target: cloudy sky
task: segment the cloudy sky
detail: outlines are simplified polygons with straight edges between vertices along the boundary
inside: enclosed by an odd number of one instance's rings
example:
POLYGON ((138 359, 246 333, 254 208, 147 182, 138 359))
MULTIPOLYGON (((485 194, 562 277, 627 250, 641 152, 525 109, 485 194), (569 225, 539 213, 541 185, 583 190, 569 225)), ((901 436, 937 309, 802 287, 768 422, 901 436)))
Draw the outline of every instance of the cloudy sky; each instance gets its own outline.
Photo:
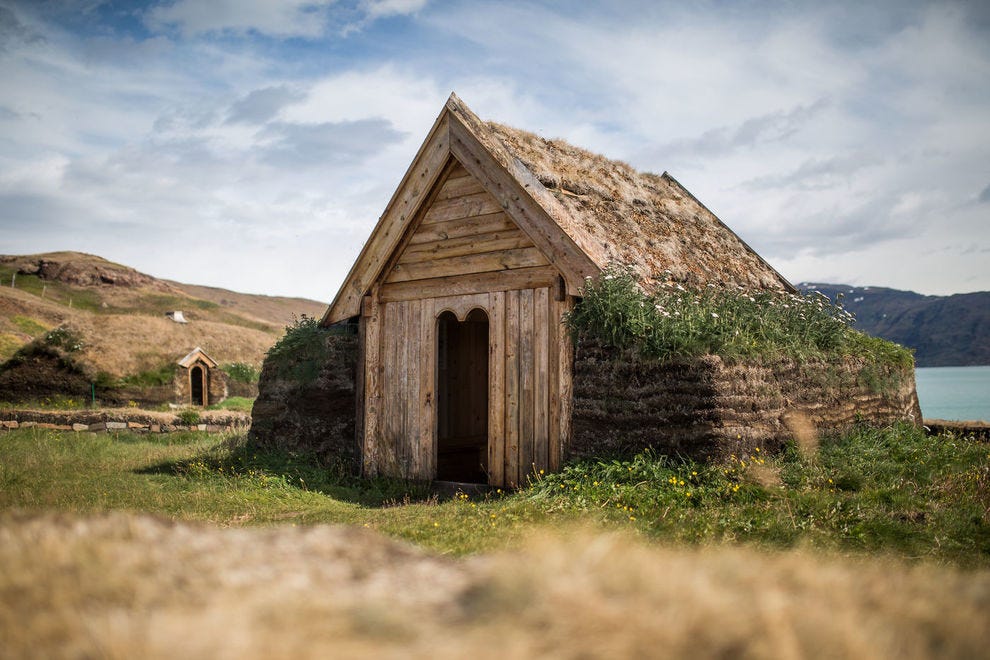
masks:
POLYGON ((560 138, 652 172, 670 172, 789 279, 889 286, 936 295, 990 289, 990 15, 987 2, 761 2, 356 0, 172 0, 140 2, 80 0, 0 2, 0 254, 77 250, 97 254, 157 276, 251 292, 331 299, 451 90, 483 117, 560 138))

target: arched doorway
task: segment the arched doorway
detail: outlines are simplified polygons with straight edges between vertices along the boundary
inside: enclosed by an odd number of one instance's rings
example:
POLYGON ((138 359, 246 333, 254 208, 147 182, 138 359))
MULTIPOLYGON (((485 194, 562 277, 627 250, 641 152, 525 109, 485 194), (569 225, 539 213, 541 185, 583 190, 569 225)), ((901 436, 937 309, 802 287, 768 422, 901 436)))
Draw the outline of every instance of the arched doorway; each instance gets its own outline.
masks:
POLYGON ((190 371, 190 402, 192 405, 203 406, 207 405, 207 387, 206 374, 204 368, 197 364, 190 371))
POLYGON ((482 309, 473 309, 461 323, 453 313, 445 311, 438 318, 437 347, 437 480, 488 484, 488 402, 489 318, 482 309))

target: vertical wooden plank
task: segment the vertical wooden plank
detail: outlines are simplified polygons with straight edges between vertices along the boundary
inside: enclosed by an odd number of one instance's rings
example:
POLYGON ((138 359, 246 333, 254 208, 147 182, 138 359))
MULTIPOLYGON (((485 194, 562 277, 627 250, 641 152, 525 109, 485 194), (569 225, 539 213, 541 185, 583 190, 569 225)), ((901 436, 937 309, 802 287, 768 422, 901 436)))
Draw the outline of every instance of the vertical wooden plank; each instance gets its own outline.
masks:
POLYGON ((560 412, 561 408, 559 383, 560 377, 558 364, 560 360, 560 343, 570 341, 565 328, 561 323, 560 313, 561 303, 554 296, 548 303, 548 331, 549 336, 548 365, 549 382, 548 387, 549 413, 548 425, 549 449, 548 464, 551 471, 559 471, 561 454, 560 449, 560 412))
MULTIPOLYGON (((361 449, 361 468, 363 471, 364 459, 364 440, 365 406, 366 369, 367 347, 366 349, 368 317, 363 312, 358 321, 358 353, 355 372, 355 445, 361 449)), ((371 306, 370 299, 367 304, 369 311, 371 306)))
MULTIPOLYGON (((574 349, 572 343, 568 340, 559 342, 558 348, 559 352, 558 369, 560 405, 560 454, 561 460, 566 459, 570 442, 573 399, 572 375, 573 367, 574 349)), ((566 313, 573 305, 574 297, 568 296, 566 300, 560 304, 560 314, 566 313)))
POLYGON ((436 348, 434 308, 432 299, 423 299, 421 303, 419 333, 419 384, 417 432, 421 462, 421 476, 425 479, 434 479, 436 475, 436 433, 435 416, 436 348))
POLYGON ((395 360, 393 364, 393 388, 391 393, 394 414, 392 443, 398 448, 399 456, 400 475, 404 478, 411 477, 410 455, 406 431, 408 427, 406 423, 409 375, 407 365, 408 345, 406 334, 408 312, 410 301, 404 301, 397 304, 396 320, 393 335, 395 346, 395 360))
POLYGON ((379 472, 388 476, 397 476, 397 468, 396 449, 393 442, 393 400, 392 391, 394 387, 393 381, 395 356, 394 321, 398 303, 384 303, 381 308, 381 341, 380 392, 378 430, 376 438, 376 449, 378 454, 379 472))
POLYGON ((408 303, 407 317, 404 334, 405 356, 405 370, 407 374, 407 383, 403 393, 403 401, 405 405, 405 415, 402 438, 407 447, 411 477, 417 479, 425 479, 430 477, 423 474, 424 465, 419 438, 419 419, 420 363, 419 358, 420 348, 421 300, 413 300, 408 303))
POLYGON ((536 470, 545 470, 549 467, 548 426, 548 397, 549 393, 548 372, 549 301, 549 288, 539 288, 534 293, 534 338, 533 342, 534 354, 534 462, 536 470))
POLYGON ((506 295, 505 366, 505 433, 506 437, 505 452, 505 480, 507 486, 514 487, 519 484, 519 355, 519 291, 509 291, 506 295))
POLYGON ((489 363, 489 393, 488 397, 489 413, 488 431, 489 469, 489 484, 501 487, 506 486, 505 475, 505 301, 505 292, 495 292, 490 294, 489 311, 489 330, 490 334, 489 347, 490 354, 489 363))
POLYGON ((378 447, 380 434, 381 400, 381 354, 382 350, 381 333, 383 306, 377 303, 377 296, 373 296, 371 314, 367 319, 365 343, 366 347, 365 364, 365 402, 363 460, 362 469, 365 476, 374 476, 379 474, 381 466, 378 447))
POLYGON ((520 422, 519 441, 520 452, 519 459, 519 483, 524 486, 533 470, 534 460, 534 348, 534 290, 526 289, 519 292, 520 301, 519 326, 519 370, 520 374, 519 385, 519 418, 520 422))

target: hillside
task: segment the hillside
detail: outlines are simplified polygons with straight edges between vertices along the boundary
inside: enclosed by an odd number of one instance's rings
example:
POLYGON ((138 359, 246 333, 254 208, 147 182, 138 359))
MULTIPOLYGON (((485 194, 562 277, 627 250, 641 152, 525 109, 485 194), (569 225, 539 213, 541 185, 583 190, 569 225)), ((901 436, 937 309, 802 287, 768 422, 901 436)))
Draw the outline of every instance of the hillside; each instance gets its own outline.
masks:
POLYGON ((941 296, 927 296, 912 292, 880 287, 854 287, 840 284, 802 283, 797 286, 802 291, 818 290, 834 301, 842 293, 841 302, 846 309, 855 315, 857 328, 869 334, 893 341, 915 350, 916 364, 921 367, 990 365, 990 292, 982 292, 941 296))
POLYGON ((243 362, 259 367, 268 348, 279 338, 294 316, 322 314, 325 304, 305 299, 243 294, 220 289, 161 280, 96 256, 72 252, 0 257, 0 362, 9 358, 21 347, 59 326, 68 326, 84 340, 77 359, 94 373, 103 373, 116 378, 132 376, 170 364, 198 345, 221 363, 243 362), (164 313, 180 309, 189 322, 183 325, 169 320, 164 313))

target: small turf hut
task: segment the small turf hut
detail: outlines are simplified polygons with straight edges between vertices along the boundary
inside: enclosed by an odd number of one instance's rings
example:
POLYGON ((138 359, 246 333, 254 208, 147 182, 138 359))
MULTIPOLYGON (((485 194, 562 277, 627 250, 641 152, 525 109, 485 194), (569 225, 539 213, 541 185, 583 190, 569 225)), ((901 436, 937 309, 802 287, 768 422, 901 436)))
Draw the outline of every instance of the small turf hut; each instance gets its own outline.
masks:
MULTIPOLYGON (((671 176, 648 174, 571 145, 479 119, 459 98, 451 95, 319 325, 356 328, 356 337, 336 344, 319 376, 325 390, 318 395, 274 383, 274 369, 266 364, 254 413, 253 436, 295 448, 307 444, 344 457, 367 474, 486 483, 505 487, 521 483, 534 470, 555 470, 576 446, 594 445, 595 416, 609 418, 608 410, 594 411, 594 395, 575 394, 575 350, 561 322, 588 279, 615 263, 628 265, 647 289, 665 277, 688 286, 740 286, 750 290, 793 291, 790 284, 671 176), (299 440, 299 430, 326 408, 335 411, 311 430, 312 441, 299 440), (356 413, 345 421, 340 415, 350 409, 356 413)), ((699 421, 688 411, 680 426, 694 429, 699 421)), ((669 418, 653 416, 653 427, 671 426, 669 418)), ((706 391, 698 397, 709 401, 710 378, 699 378, 706 391)))
POLYGON ((206 406, 215 404, 224 400, 227 395, 227 390, 225 374, 219 368, 219 363, 211 357, 200 347, 195 347, 191 352, 176 362, 179 367, 174 381, 176 394, 179 403, 197 406, 206 406))

